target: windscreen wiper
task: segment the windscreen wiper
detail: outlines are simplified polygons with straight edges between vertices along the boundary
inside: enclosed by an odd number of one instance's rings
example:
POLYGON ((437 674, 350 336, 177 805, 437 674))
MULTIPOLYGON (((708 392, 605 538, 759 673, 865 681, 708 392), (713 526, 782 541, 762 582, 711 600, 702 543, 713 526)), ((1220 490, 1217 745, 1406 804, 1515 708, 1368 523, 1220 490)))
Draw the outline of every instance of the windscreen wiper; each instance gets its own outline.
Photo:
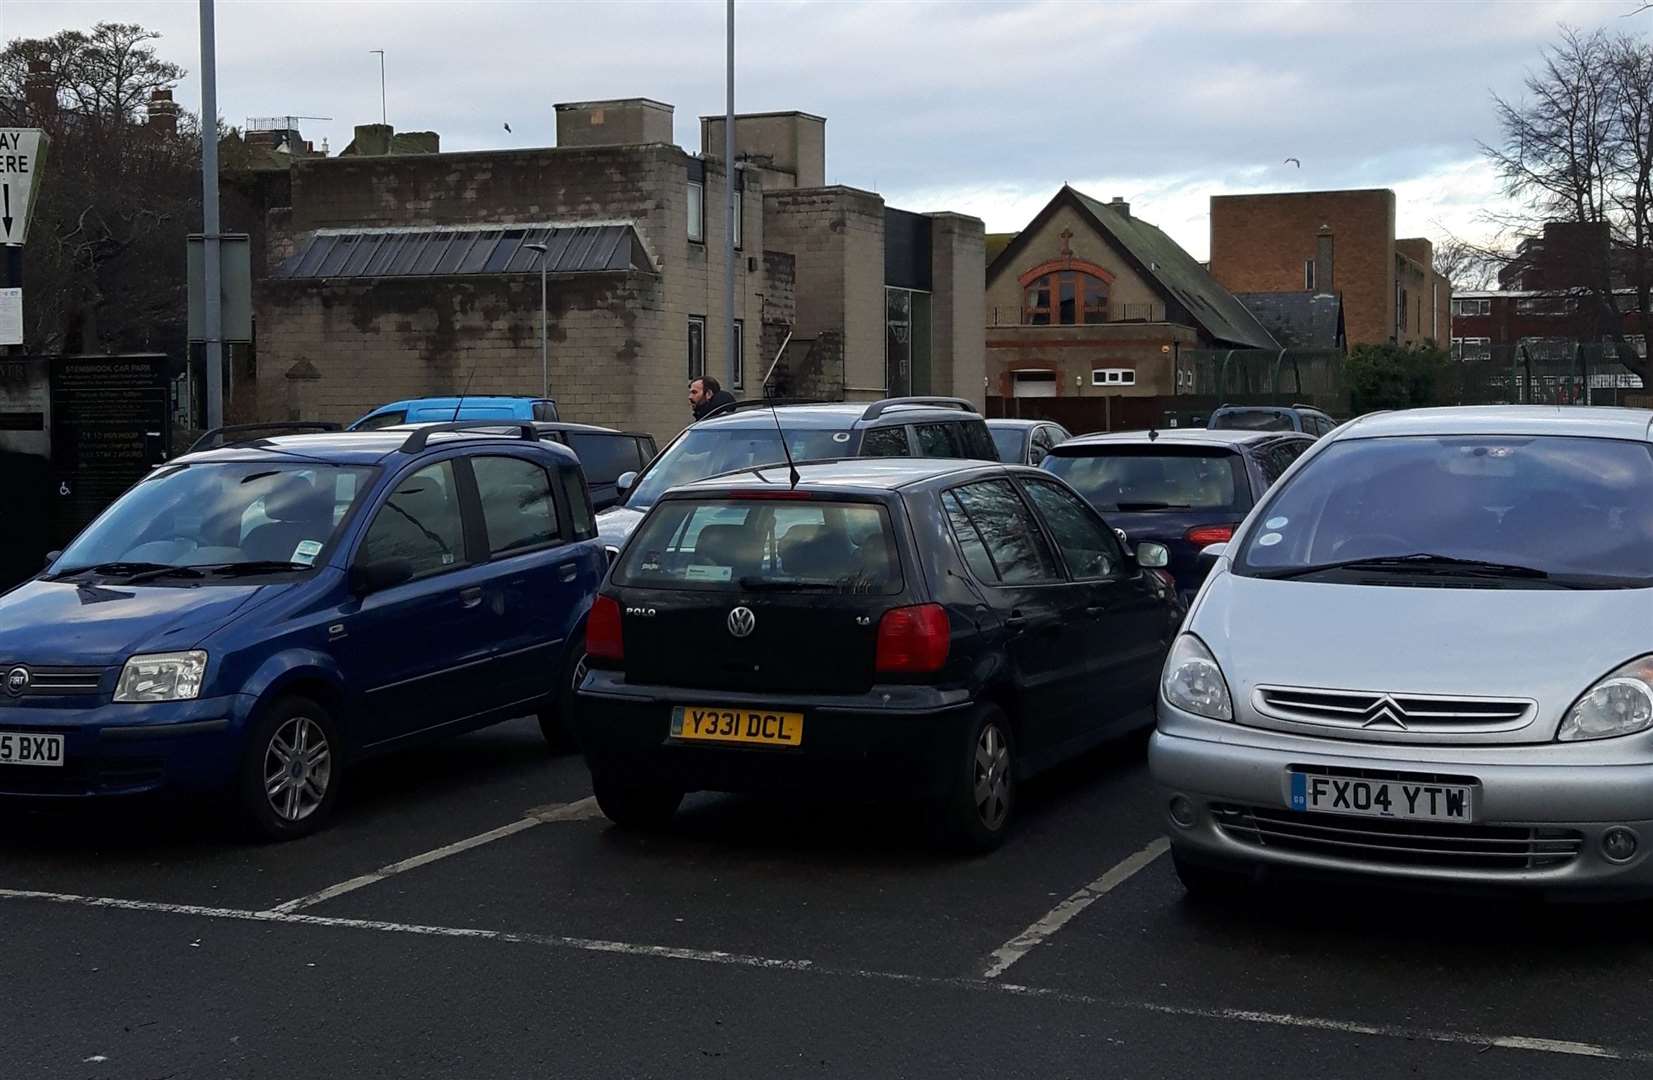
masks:
POLYGON ((1529 580, 1548 580, 1549 572, 1532 567, 1481 560, 1465 559, 1429 553, 1413 554, 1370 557, 1304 566, 1257 570, 1255 576, 1274 579, 1298 578, 1324 572, 1349 569, 1399 573, 1413 573, 1529 580))
POLYGON ((150 562, 113 561, 65 569, 52 575, 53 581, 88 573, 125 578, 130 582, 175 574, 187 577, 200 577, 200 573, 190 568, 150 562))
POLYGON ((230 576, 248 575, 313 569, 311 564, 280 560, 252 560, 254 561, 230 562, 211 564, 198 564, 197 568, 216 574, 230 576))

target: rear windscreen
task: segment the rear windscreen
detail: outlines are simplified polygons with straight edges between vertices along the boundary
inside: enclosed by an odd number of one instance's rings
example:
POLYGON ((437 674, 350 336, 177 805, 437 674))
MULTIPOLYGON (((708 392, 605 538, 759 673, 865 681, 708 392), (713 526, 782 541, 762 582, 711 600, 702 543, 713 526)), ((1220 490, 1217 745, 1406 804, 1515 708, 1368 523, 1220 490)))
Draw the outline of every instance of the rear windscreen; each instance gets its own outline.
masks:
POLYGON ((1225 430, 1294 431, 1295 427, 1291 415, 1282 411, 1259 409, 1246 409, 1219 413, 1212 418, 1208 426, 1214 430, 1225 430))
POLYGON ((723 591, 765 589, 894 595, 902 590, 902 579, 887 511, 880 505, 848 502, 739 499, 711 500, 670 499, 661 501, 640 526, 614 571, 614 583, 629 587, 723 591))
POLYGON ((1244 464, 1239 455, 1219 449, 1122 446, 1099 452, 1072 455, 1057 453, 1046 458, 1042 467, 1065 480, 1102 513, 1165 510, 1243 510, 1250 507, 1249 486, 1245 481, 1244 464))

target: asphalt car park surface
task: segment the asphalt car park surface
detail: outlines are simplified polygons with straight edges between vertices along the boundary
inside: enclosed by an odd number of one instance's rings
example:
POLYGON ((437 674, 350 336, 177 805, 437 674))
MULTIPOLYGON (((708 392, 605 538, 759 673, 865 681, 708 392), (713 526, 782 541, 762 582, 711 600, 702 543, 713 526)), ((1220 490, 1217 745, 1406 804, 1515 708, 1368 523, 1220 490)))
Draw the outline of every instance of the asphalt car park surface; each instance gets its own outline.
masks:
POLYGON ((1644 908, 1563 906, 1342 888, 1280 887, 1228 907, 1188 903, 1170 870, 1140 737, 1109 745, 1025 789, 1018 831, 998 853, 969 860, 936 852, 915 812, 900 806, 697 795, 663 834, 622 833, 596 814, 582 761, 548 756, 533 721, 522 720, 355 772, 333 828, 293 844, 250 846, 212 809, 189 803, 70 814, 6 813, 0 833, 0 997, 3 1001, 5 1077, 374 1076, 1280 1076, 1646 1076, 1653 1063, 1648 1001, 1653 961, 1644 908))

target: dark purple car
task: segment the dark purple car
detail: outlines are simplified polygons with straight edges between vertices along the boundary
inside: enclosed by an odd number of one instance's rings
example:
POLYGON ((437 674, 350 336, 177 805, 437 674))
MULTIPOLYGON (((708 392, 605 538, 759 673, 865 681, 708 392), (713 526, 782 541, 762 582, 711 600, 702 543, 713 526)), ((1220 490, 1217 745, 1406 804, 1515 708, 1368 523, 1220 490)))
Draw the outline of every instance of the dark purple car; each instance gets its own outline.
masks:
POLYGON ((1082 436, 1055 446, 1040 467, 1061 477, 1090 502, 1112 527, 1125 533, 1132 551, 1141 540, 1162 543, 1170 550, 1170 571, 1183 598, 1190 599, 1205 577, 1197 555, 1208 544, 1226 542, 1254 503, 1315 440, 1298 432, 1240 430, 1174 429, 1151 432, 1125 432, 1082 436))

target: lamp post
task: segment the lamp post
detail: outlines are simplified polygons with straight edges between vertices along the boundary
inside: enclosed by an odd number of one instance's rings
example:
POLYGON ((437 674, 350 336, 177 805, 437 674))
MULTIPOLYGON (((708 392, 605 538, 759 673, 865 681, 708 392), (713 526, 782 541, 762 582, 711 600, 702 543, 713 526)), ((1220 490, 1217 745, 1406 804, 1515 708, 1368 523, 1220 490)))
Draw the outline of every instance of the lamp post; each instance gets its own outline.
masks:
POLYGON ((540 257, 541 315, 542 398, 549 398, 548 379, 548 331, 547 308, 547 260, 548 246, 544 243, 527 243, 523 245, 525 249, 538 252, 540 257))

